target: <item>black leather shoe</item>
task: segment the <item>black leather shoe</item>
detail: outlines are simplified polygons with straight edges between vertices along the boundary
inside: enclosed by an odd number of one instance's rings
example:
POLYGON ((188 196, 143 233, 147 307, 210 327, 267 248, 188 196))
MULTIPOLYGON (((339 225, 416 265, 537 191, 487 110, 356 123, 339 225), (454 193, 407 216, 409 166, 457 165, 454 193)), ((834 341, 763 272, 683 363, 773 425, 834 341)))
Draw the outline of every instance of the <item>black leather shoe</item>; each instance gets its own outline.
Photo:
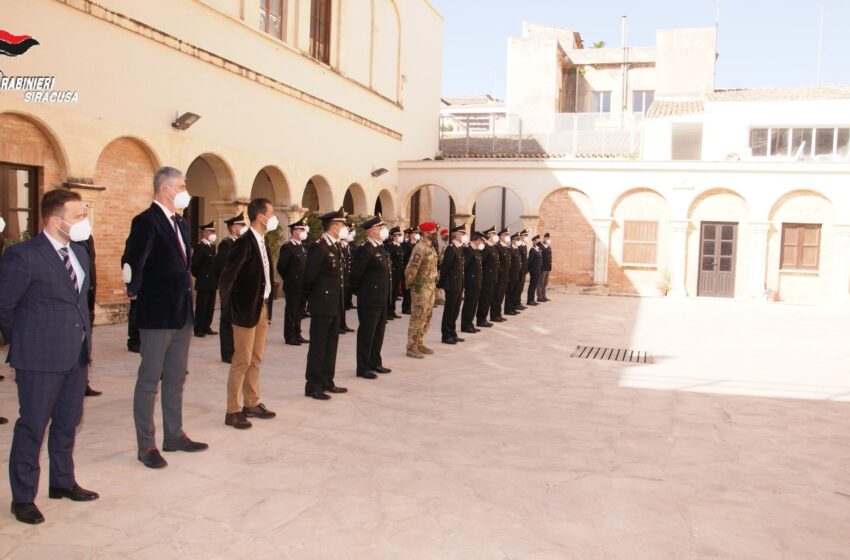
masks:
POLYGON ((230 358, 222 357, 221 360, 224 363, 231 364, 232 362, 232 357, 230 358))
POLYGON ((367 371, 365 372, 356 374, 358 378, 359 377, 369 379, 376 379, 378 376, 374 373, 371 371, 367 371))
POLYGON ((318 400, 330 400, 331 396, 326 394, 321 391, 315 391, 311 392, 305 392, 305 396, 318 400))
POLYGON ((301 344, 301 342, 296 340, 288 340, 290 341, 285 341, 285 344, 290 345, 296 346, 300 346, 301 344))
POLYGON ((176 451, 195 452, 202 451, 208 449, 208 444, 193 441, 184 433, 177 441, 163 441, 163 451, 170 452, 176 451))
POLYGON ((491 321, 496 322, 506 322, 507 320, 506 318, 499 316, 501 317, 498 317, 491 319, 491 321))
POLYGON ((11 511, 19 522, 35 525, 44 522, 44 517, 34 503, 11 503, 11 511))
POLYGON ((454 336, 453 338, 455 342, 465 342, 465 339, 458 337, 459 336, 454 336))
POLYGON ((381 374, 386 374, 391 373, 392 369, 386 368, 382 366, 380 366, 373 368, 373 372, 374 371, 381 374))
POLYGON ((520 314, 518 312, 514 311, 509 311, 504 314, 508 315, 513 316, 520 314))
POLYGON ((346 393, 349 389, 342 387, 335 386, 330 388, 326 389, 326 391, 331 393, 338 394, 346 393))
POLYGON ((455 345, 456 343, 455 339, 453 338, 442 338, 442 343, 446 344, 455 345))
POLYGON ((391 321, 395 319, 395 317, 391 315, 387 315, 386 319, 387 321, 391 321))
POLYGON ((152 448, 145 450, 139 450, 138 458, 147 468, 158 469, 163 468, 167 466, 167 462, 161 455, 158 449, 154 448, 152 448))
POLYGON ((355 330, 347 326, 343 326, 342 328, 341 326, 341 330, 345 332, 355 332, 355 330))
POLYGON ((462 332, 472 334, 478 332, 478 329, 476 329, 472 327, 466 327, 461 329, 462 332))
POLYGON ((347 334, 347 331, 345 329, 341 328, 339 330, 339 334, 342 335, 347 334))
POLYGON ((252 417, 262 419, 270 419, 275 417, 276 413, 268 409, 263 403, 259 403, 256 407, 243 407, 242 412, 244 416, 249 418, 252 417))
POLYGON ((402 318, 402 316, 397 314, 398 313, 393 312, 390 316, 391 317, 394 319, 398 319, 402 318))
POLYGON ((311 343, 310 342, 310 341, 302 336, 297 337, 297 341, 303 344, 311 343))
POLYGON ((530 301, 525 304, 528 306, 535 306, 539 305, 537 303, 533 301, 530 301))
POLYGON ((208 335, 217 335, 218 333, 218 332, 213 330, 210 328, 203 331, 208 335))
POLYGON ((206 335, 206 333, 202 332, 195 332, 194 335, 196 337, 205 337, 206 335))
POLYGON ((127 346, 128 351, 134 353, 140 353, 140 343, 128 343, 127 346))
POLYGON ((86 386, 85 395, 86 397, 90 397, 99 396, 103 394, 101 393, 103 392, 92 389, 89 385, 86 386))
POLYGON ((4 417, 0 417, 0 425, 8 423, 8 419, 4 417))
POLYGON ((491 322, 487 321, 483 322, 478 322, 477 325, 479 327, 487 328, 491 328, 494 326, 491 322))
POLYGON ((525 310, 527 308, 523 305, 520 304, 516 306, 516 309, 519 311, 525 310))
POLYGON ((67 489, 53 487, 49 487, 49 499, 58 499, 67 498, 73 501, 81 502, 97 500, 100 496, 95 492, 81 488, 80 486, 75 484, 73 488, 67 489))

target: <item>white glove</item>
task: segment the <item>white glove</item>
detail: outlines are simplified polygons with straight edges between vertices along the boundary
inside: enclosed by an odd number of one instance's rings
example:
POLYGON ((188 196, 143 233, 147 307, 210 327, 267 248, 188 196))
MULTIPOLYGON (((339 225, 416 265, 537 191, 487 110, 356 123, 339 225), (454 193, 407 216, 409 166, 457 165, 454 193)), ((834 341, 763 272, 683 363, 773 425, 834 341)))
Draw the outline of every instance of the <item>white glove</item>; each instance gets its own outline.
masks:
POLYGON ((130 265, 125 263, 122 269, 121 279, 125 284, 129 284, 132 280, 132 271, 130 265))
POLYGON ((0 233, 2 233, 5 229, 6 224, 4 219, 1 216, 0 219, 0 233))

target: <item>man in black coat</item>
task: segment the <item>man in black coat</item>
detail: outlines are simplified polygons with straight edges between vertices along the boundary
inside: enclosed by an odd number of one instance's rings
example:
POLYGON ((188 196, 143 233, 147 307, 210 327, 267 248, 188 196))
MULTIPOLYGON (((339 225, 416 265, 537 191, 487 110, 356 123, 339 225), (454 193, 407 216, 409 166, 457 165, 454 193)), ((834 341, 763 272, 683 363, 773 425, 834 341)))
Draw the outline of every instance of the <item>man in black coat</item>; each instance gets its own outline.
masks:
POLYGON ((522 297, 524 292, 526 277, 528 273, 528 231, 524 229, 520 232, 517 245, 520 257, 520 278, 514 294, 515 308, 521 312, 525 307, 522 303, 522 297))
POLYGON ((195 304, 194 333, 195 337, 203 337, 208 334, 212 335, 219 334, 211 329, 211 325, 214 312, 218 282, 216 272, 216 249, 214 244, 216 240, 215 227, 214 221, 199 227, 201 237, 192 254, 191 263, 191 271, 195 279, 196 300, 195 304))
POLYGON ((521 265, 521 260, 518 243, 519 239, 519 231, 510 237, 510 242, 507 248, 510 261, 509 279, 504 302, 504 310, 506 315, 518 315, 519 311, 516 306, 516 302, 514 296, 520 281, 521 265))
POLYGON ((391 263, 391 282, 389 298, 389 307, 387 317, 390 321, 402 317, 396 313, 396 303, 403 291, 404 267, 404 249, 402 245, 402 235, 400 227, 396 226, 389 230, 389 239, 384 242, 384 245, 391 263))
POLYGON ((463 294, 464 277, 465 271, 463 245, 469 241, 465 226, 461 225, 451 228, 450 234, 452 239, 445 249, 437 283, 437 287, 443 289, 445 293, 445 307, 444 305, 441 327, 442 343, 453 345, 465 341, 457 335, 457 321, 460 311, 463 294))
POLYGON ((530 280, 526 298, 526 304, 532 306, 537 306, 535 299, 538 283, 542 268, 542 255, 539 235, 535 235, 532 239, 532 246, 529 252, 528 263, 530 280))
POLYGON ((381 354, 388 311, 386 304, 389 296, 392 275, 390 259, 384 246, 381 242, 388 232, 380 215, 360 224, 367 237, 354 253, 351 277, 352 290, 358 297, 357 311, 359 322, 357 333, 357 376, 368 379, 375 379, 378 373, 390 373, 391 369, 383 367, 381 354))
POLYGON ((461 315, 461 332, 473 334, 480 331, 474 324, 482 283, 482 251, 485 246, 484 235, 475 231, 470 242, 464 249, 464 297, 461 315))
POLYGON ((134 412, 139 460, 148 468, 164 468, 167 464, 156 447, 155 430, 153 415, 158 389, 162 383, 161 404, 164 428, 163 450, 193 452, 208 449, 208 444, 191 441, 183 430, 182 411, 183 393, 189 350, 193 329, 192 286, 189 268, 191 251, 187 222, 176 210, 188 207, 191 198, 186 190, 185 179, 181 172, 171 167, 162 167, 154 175, 154 200, 150 207, 133 218, 122 261, 125 265, 124 276, 129 298, 137 298, 136 322, 141 334, 141 362, 134 394, 134 412))
POLYGON ((303 288, 304 297, 308 299, 311 318, 310 325, 310 346, 307 357, 306 372, 305 396, 320 400, 328 400, 332 397, 325 392, 338 393, 345 393, 347 389, 335 386, 334 379, 340 324, 340 317, 343 306, 344 286, 344 275, 339 239, 348 235, 344 209, 321 216, 324 232, 321 238, 313 243, 309 251, 304 275, 303 288))
POLYGON ((280 247, 277 270, 283 280, 283 289, 286 301, 283 332, 285 344, 298 346, 310 341, 302 336, 300 311, 302 307, 303 280, 307 259, 307 251, 303 244, 307 237, 306 226, 303 217, 288 226, 290 230, 290 240, 280 247))
MULTIPOLYGON (((224 221, 228 229, 228 236, 219 243, 216 255, 216 275, 219 280, 227 262, 228 255, 235 241, 241 235, 246 232, 248 228, 245 221, 244 213, 240 211, 240 214, 224 221)), ((219 332, 221 361, 230 364, 234 353, 232 324, 229 309, 222 304, 220 314, 219 332)))
MULTIPOLYGON (((413 248, 419 240, 420 234, 418 228, 409 228, 404 231, 405 235, 405 239, 402 243, 403 254, 402 271, 405 270, 410 260, 413 248)), ((411 294, 410 287, 405 284, 403 285, 402 302, 402 314, 410 315, 411 311, 411 294)), ((404 280, 403 273, 402 280, 404 280)))
POLYGON ((478 327, 490 328, 494 325, 486 319, 490 313, 492 302, 495 298, 495 293, 498 282, 500 260, 495 245, 497 242, 497 235, 494 225, 482 232, 485 237, 485 246, 482 252, 482 279, 480 295, 476 313, 477 317, 476 323, 478 327))
POLYGON ((227 383, 227 399, 225 424, 241 430, 252 426, 248 418, 270 419, 277 416, 260 401, 259 370, 264 354, 268 326, 271 318, 273 267, 269 244, 266 238, 267 233, 277 230, 279 225, 272 203, 266 198, 255 198, 249 204, 247 210, 251 225, 248 232, 235 241, 229 253, 226 265, 222 273, 222 306, 229 309, 233 328, 234 352, 227 383), (240 407, 240 396, 245 404, 240 407))
POLYGON ((342 260, 343 278, 343 301, 340 316, 340 334, 344 334, 355 331, 347 325, 346 318, 346 311, 354 308, 352 297, 351 284, 350 280, 353 251, 354 234, 353 225, 348 230, 349 235, 345 238, 339 240, 340 255, 342 260))
POLYGON ((502 322, 506 321, 502 314, 503 307, 511 272, 511 260, 508 248, 510 241, 510 234, 508 228, 504 228, 498 233, 499 241, 494 247, 498 256, 499 262, 499 270, 495 293, 491 303, 490 314, 490 320, 494 322, 502 322))
POLYGON ((537 298, 538 302, 546 302, 550 301, 546 292, 552 267, 552 261, 551 238, 550 233, 546 232, 543 237, 543 242, 541 243, 542 259, 542 265, 541 274, 537 286, 537 298))

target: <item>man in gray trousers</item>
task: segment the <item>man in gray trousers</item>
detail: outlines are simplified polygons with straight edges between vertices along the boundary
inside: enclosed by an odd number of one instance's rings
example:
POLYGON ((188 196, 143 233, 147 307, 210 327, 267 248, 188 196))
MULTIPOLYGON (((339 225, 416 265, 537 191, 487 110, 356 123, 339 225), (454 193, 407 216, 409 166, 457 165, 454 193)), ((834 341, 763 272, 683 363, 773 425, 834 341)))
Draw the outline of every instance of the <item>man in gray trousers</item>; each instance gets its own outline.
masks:
POLYGON ((148 468, 162 468, 168 465, 156 447, 153 413, 158 385, 162 380, 163 450, 193 452, 207 450, 208 444, 192 441, 182 429, 182 397, 187 366, 189 346, 193 333, 192 287, 190 273, 191 245, 186 220, 175 211, 187 207, 191 198, 186 190, 184 175, 175 168, 163 167, 154 176, 154 200, 151 206, 133 219, 125 247, 122 275, 130 298, 136 300, 136 322, 141 334, 141 359, 134 396, 134 417, 138 443, 138 459, 148 468))

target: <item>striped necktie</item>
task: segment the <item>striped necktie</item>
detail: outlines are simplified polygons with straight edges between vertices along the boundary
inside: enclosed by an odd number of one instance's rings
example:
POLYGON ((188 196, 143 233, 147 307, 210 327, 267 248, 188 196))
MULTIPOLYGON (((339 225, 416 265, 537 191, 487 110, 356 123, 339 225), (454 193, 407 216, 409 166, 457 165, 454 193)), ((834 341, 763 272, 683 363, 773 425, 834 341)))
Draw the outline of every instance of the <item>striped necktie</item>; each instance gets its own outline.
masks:
POLYGON ((69 251, 69 247, 61 247, 58 251, 63 261, 65 268, 74 287, 76 292, 79 293, 80 288, 79 287, 77 277, 71 262, 69 251))

